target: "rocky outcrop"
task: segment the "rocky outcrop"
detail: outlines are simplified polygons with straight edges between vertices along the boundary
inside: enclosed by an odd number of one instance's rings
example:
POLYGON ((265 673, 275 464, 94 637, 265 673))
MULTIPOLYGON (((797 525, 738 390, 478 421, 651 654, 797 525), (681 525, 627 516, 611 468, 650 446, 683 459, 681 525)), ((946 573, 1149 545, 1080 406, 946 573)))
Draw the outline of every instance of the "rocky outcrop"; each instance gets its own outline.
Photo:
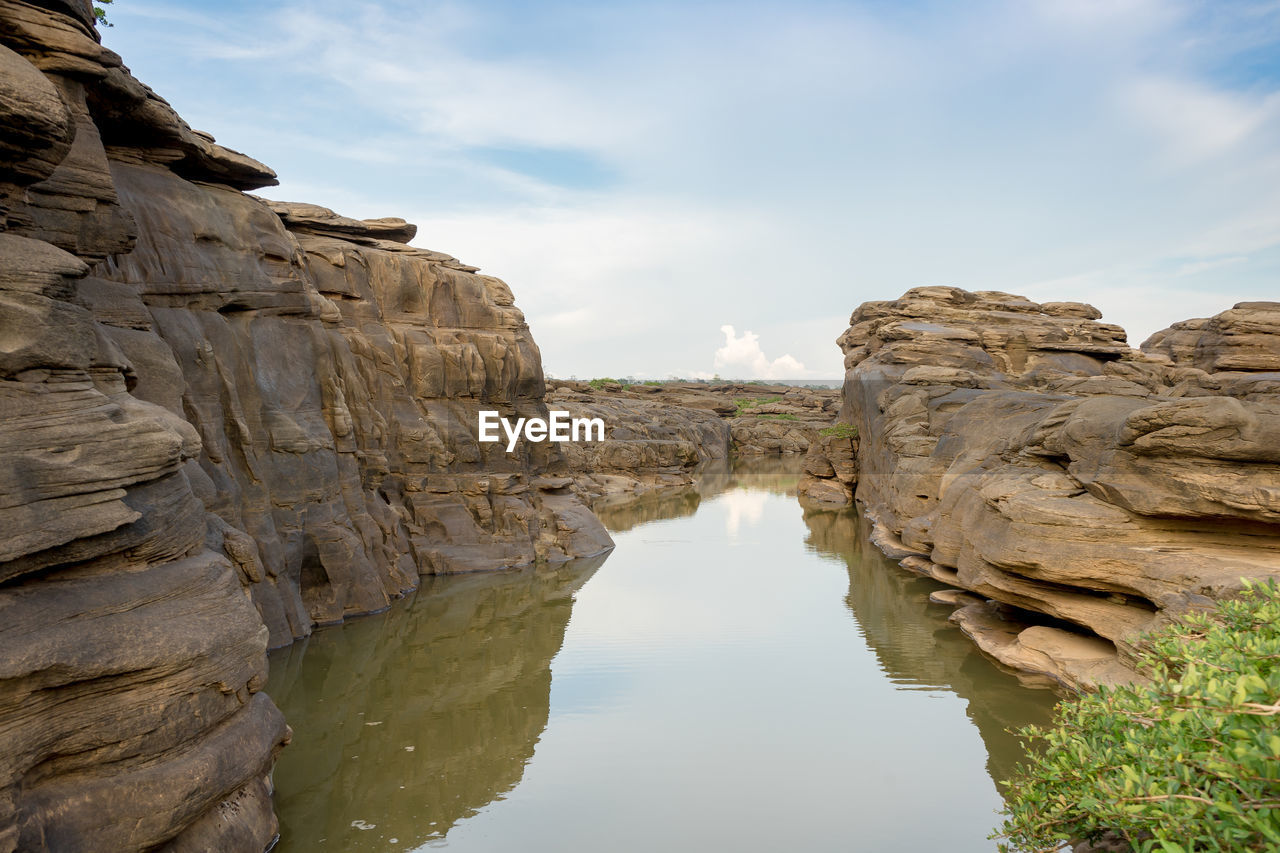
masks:
MULTIPOLYGON (((123 76, 117 58, 98 47, 87 3, 45 9, 9 1, 0 6, 0 142, 4 155, 0 178, 4 226, 0 236, 0 621, 0 850, 210 849, 211 838, 242 849, 263 849, 276 833, 268 775, 277 750, 289 739, 282 716, 261 690, 266 680, 267 633, 228 554, 208 547, 204 510, 187 476, 201 448, 197 432, 173 412, 131 394, 139 374, 79 295, 90 264, 131 246, 134 232, 108 172, 104 143, 91 114, 89 88, 123 76)), ((200 146, 193 142, 183 160, 198 170, 200 146)))
POLYGON ((598 508, 602 499, 632 499, 653 489, 691 486, 703 468, 731 455, 770 455, 806 452, 822 430, 830 426, 840 401, 837 390, 751 383, 708 383, 678 382, 630 384, 608 381, 587 382, 556 380, 547 396, 548 406, 569 412, 572 417, 601 418, 606 425, 606 440, 602 443, 576 442, 565 445, 565 453, 578 490, 598 508))
POLYGON ((540 355, 506 285, 440 253, 407 246, 414 229, 400 220, 353 221, 316 206, 268 203, 243 192, 276 183, 272 170, 192 129, 98 42, 88 2, 0 0, 0 533, 0 850, 262 850, 276 834, 269 773, 289 730, 265 692, 267 648, 307 634, 313 625, 383 608, 427 574, 520 566, 602 552, 612 544, 602 526, 563 479, 569 464, 552 444, 525 444, 513 453, 476 441, 478 409, 545 416, 540 355))
MULTIPOLYGON (((1270 357, 1280 351, 1276 303, 1244 303, 1209 320, 1189 321, 1151 338, 1144 352, 1128 348, 1122 329, 1099 322, 1097 309, 1076 303, 1036 304, 1009 294, 930 287, 911 290, 899 300, 863 304, 840 339, 847 369, 841 420, 858 431, 856 496, 877 524, 876 542, 906 567, 982 597, 958 610, 954 620, 984 648, 1009 665, 1045 673, 1067 684, 1087 686, 1130 678, 1131 637, 1169 617, 1236 590, 1242 577, 1280 576, 1280 457, 1276 454, 1280 396, 1270 357)), ((833 493, 838 482, 848 498, 856 486, 815 471, 833 493)))
POLYGON ((691 486, 700 468, 726 459, 730 451, 730 426, 716 413, 705 408, 683 406, 661 399, 662 395, 595 389, 583 382, 578 388, 566 383, 556 384, 547 398, 549 407, 566 412, 573 418, 598 418, 604 424, 604 441, 575 441, 562 445, 577 490, 598 506, 604 500, 631 500, 652 491, 691 486))
POLYGON ((237 561, 276 646, 351 614, 376 611, 415 585, 420 574, 510 567, 601 552, 611 542, 577 497, 534 482, 540 472, 565 466, 553 444, 523 444, 514 451, 477 441, 478 411, 484 407, 527 416, 545 416, 539 352, 506 284, 446 256, 385 238, 409 236, 411 228, 397 219, 358 223, 310 205, 269 204, 231 189, 191 183, 160 166, 119 163, 112 168, 115 184, 137 223, 137 247, 97 266, 81 289, 85 299, 141 376, 134 393, 189 421, 203 450, 189 474, 229 554, 237 561))
MULTIPOLYGON (((1275 344, 1280 335, 1280 302, 1244 302, 1211 318, 1186 320, 1155 334, 1142 344, 1143 352, 1166 355, 1173 365, 1196 368, 1207 373, 1226 373, 1220 379, 1230 384, 1243 378, 1232 373, 1280 373, 1280 349, 1275 344)), ((1205 377, 1197 377, 1197 382, 1187 387, 1198 387, 1204 383, 1205 377)), ((1262 381, 1277 382, 1276 376, 1263 376, 1262 381)))
POLYGON ((839 506, 851 503, 857 478, 858 433, 855 428, 846 423, 838 423, 831 426, 820 429, 806 452, 803 465, 804 476, 799 485, 799 495, 826 504, 839 506))

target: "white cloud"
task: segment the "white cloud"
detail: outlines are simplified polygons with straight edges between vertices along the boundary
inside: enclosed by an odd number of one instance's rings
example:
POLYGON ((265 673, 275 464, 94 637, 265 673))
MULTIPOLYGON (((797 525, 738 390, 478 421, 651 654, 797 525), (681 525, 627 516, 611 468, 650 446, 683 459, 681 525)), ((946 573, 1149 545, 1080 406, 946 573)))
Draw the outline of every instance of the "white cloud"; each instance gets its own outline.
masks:
POLYGON ((394 0, 322 0, 238 6, 201 18, 177 1, 130 0, 104 38, 189 120, 277 169, 285 185, 266 194, 319 203, 353 216, 402 216, 420 225, 418 244, 449 253, 509 281, 548 364, 563 375, 622 375, 641 363, 661 377, 688 367, 708 368, 707 332, 731 316, 736 325, 715 355, 721 375, 836 377, 842 370, 834 339, 857 304, 934 282, 1026 293, 1036 299, 1091 301, 1140 340, 1160 325, 1273 294, 1280 236, 1280 86, 1255 59, 1275 46, 1275 3, 1209 6, 1172 0, 1010 0, 905 11, 892 4, 598 4, 588 13, 565 6, 394 0))
POLYGON ((1261 96, 1218 90, 1194 81, 1155 77, 1145 77, 1130 81, 1119 89, 1121 106, 1157 135, 1164 160, 1169 167, 1182 167, 1231 152, 1280 116, 1280 95, 1261 96))
POLYGON ((807 373, 803 364, 787 353, 772 360, 768 359, 760 347, 758 334, 748 330, 737 336, 734 326, 725 324, 720 328, 725 337, 725 344, 715 351, 714 362, 716 371, 727 378, 750 378, 773 379, 803 378, 807 373))

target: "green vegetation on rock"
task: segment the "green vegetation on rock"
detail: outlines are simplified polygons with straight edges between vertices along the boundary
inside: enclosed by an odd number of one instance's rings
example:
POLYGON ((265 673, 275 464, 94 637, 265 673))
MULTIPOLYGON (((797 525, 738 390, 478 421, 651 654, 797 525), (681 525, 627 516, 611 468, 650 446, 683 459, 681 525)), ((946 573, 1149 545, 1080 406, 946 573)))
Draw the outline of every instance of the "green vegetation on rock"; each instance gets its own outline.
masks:
POLYGON ((1212 611, 1188 616, 1147 636, 1141 643, 1141 668, 1151 683, 1102 690, 1060 703, 1052 729, 1026 728, 1020 733, 1033 741, 1033 758, 1009 781, 1002 850, 1060 850, 1069 842, 1109 836, 1141 852, 1272 851, 1280 848, 1280 589, 1274 582, 1247 583, 1241 597, 1219 602, 1212 611))
POLYGON ((747 410, 756 408, 762 405, 778 402, 782 400, 782 396, 771 396, 773 397, 751 398, 741 398, 734 401, 734 405, 736 409, 735 416, 741 416, 749 413, 747 410))
POLYGON ((828 437, 833 437, 841 439, 856 439, 859 433, 857 427, 846 423, 841 422, 820 430, 820 435, 828 437))

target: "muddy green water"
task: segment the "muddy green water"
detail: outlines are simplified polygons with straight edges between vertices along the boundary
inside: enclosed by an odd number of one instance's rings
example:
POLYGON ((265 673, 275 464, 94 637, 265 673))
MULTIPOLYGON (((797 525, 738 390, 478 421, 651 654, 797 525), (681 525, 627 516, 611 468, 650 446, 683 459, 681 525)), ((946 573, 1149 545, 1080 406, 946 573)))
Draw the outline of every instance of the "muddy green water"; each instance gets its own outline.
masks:
POLYGON ((1021 747, 1007 728, 1048 720, 1054 697, 998 671, 946 620, 949 609, 926 602, 936 584, 904 573, 867 542, 865 527, 853 511, 804 511, 793 496, 797 463, 768 461, 711 474, 694 490, 599 511, 618 543, 609 558, 521 572, 426 579, 420 591, 388 612, 325 630, 272 656, 269 691, 295 730, 274 775, 282 835, 278 851, 774 851, 989 851, 1001 801, 995 783, 1017 762, 1021 747))

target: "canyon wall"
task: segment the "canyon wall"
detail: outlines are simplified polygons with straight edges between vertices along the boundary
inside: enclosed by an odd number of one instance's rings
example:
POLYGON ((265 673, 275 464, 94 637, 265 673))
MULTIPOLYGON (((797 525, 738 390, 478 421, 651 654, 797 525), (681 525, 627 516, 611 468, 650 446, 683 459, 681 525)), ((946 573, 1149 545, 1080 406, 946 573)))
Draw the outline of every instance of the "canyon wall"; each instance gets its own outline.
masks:
POLYGON ((847 369, 841 418, 856 449, 856 471, 839 476, 814 448, 802 492, 836 502, 857 498, 875 524, 877 544, 905 567, 979 596, 959 599, 953 619, 988 652, 1006 664, 1083 687, 1132 679, 1133 635, 1239 588, 1241 577, 1280 577, 1280 303, 1243 303, 1212 318, 1179 323, 1132 350, 1118 326, 1101 323, 1096 308, 1077 303, 1036 304, 1015 295, 924 286, 893 301, 864 303, 839 341, 847 369))
POLYGON ((307 635, 313 626, 384 608, 425 574, 518 566, 603 552, 612 542, 563 476, 569 465, 553 444, 524 444, 514 453, 475 440, 477 410, 545 415, 540 355, 506 285, 440 253, 409 247, 414 228, 399 220, 352 221, 315 206, 269 203, 244 192, 276 183, 272 170, 192 129, 97 40, 91 6, 82 0, 0 1, 0 545, 0 850, 263 850, 277 833, 268 774, 290 731, 264 691, 267 648, 307 635))

